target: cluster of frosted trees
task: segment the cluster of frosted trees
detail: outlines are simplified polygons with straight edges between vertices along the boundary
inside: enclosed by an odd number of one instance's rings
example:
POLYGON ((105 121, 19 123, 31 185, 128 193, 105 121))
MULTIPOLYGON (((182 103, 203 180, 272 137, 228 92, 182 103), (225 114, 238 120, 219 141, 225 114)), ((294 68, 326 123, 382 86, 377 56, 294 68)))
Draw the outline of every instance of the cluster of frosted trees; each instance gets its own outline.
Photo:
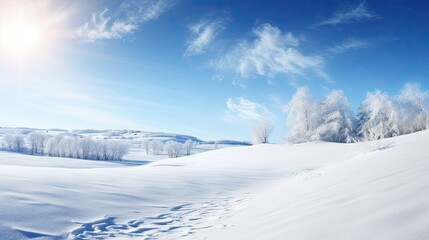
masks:
POLYGON ((37 132, 33 132, 28 135, 26 139, 21 135, 6 135, 4 138, 6 144, 6 148, 11 151, 20 152, 27 152, 33 155, 46 155, 54 157, 61 157, 85 159, 100 160, 121 160, 128 152, 128 145, 119 141, 113 140, 105 140, 97 141, 87 137, 66 136, 57 135, 53 136, 46 134, 37 132), (26 140, 28 143, 28 149, 26 146, 26 140))
POLYGON ((289 142, 296 143, 312 141, 348 142, 364 141, 381 139, 414 132, 429 129, 428 96, 427 92, 422 92, 419 85, 414 83, 407 83, 398 96, 391 97, 386 94, 379 91, 369 92, 360 106, 356 117, 350 109, 347 97, 339 90, 335 90, 330 92, 323 101, 317 101, 310 93, 307 87, 299 88, 290 101, 287 106, 288 117, 287 120, 287 128, 289 132, 289 142))
POLYGON ((4 136, 4 141, 6 145, 6 149, 10 151, 19 152, 24 152, 25 148, 25 142, 24 138, 20 135, 13 135, 9 134, 4 136))
POLYGON ((163 141, 159 140, 152 140, 144 141, 142 142, 142 146, 145 150, 148 155, 157 155, 164 151, 170 158, 174 158, 179 156, 181 152, 185 152, 183 154, 190 155, 192 150, 195 146, 195 144, 191 139, 187 139, 183 144, 179 142, 171 140, 164 143, 163 141))
POLYGON ((84 137, 63 137, 58 135, 49 139, 46 144, 46 152, 49 156, 60 157, 78 158, 82 159, 103 160, 120 160, 128 153, 129 147, 128 145, 122 142, 114 140, 103 140, 99 141, 84 137))

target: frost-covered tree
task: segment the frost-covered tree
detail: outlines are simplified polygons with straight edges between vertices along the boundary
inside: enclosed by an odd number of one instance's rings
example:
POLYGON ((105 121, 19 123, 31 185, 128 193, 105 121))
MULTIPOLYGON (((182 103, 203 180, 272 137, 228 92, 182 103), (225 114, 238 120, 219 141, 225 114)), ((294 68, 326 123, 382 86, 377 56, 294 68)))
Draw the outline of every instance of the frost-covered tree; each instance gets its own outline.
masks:
POLYGON ((105 156, 105 160, 122 160, 123 156, 125 156, 128 152, 129 146, 126 144, 119 141, 115 141, 114 140, 110 141, 107 141, 103 143, 106 145, 107 153, 105 156))
POLYGON ((79 155, 78 158, 87 159, 91 159, 91 154, 93 150, 94 146, 94 142, 92 139, 83 137, 76 140, 79 142, 77 143, 79 151, 79 155))
POLYGON ((269 139, 274 129, 274 125, 270 117, 266 114, 265 114, 261 116, 256 121, 252 131, 252 142, 255 144, 262 144, 269 143, 269 139))
POLYGON ((402 134, 406 134, 418 131, 429 129, 429 115, 428 106, 426 102, 428 100, 429 96, 428 92, 422 92, 419 84, 415 83, 407 83, 401 91, 400 95, 398 97, 398 103, 400 107, 400 122, 401 130, 402 134))
POLYGON ((64 137, 66 138, 62 138, 59 144, 60 148, 60 157, 73 158, 77 158, 78 156, 77 150, 78 148, 77 144, 78 138, 76 137, 64 137))
POLYGON ((366 98, 361 105, 359 109, 359 116, 360 118, 358 122, 357 131, 360 137, 364 140, 373 140, 391 137, 396 136, 400 134, 398 116, 397 110, 395 105, 388 95, 381 92, 377 90, 377 91, 367 94, 366 98))
POLYGON ((316 131, 315 138, 318 140, 333 142, 338 142, 349 143, 355 141, 354 130, 354 123, 355 121, 352 113, 349 107, 349 103, 347 98, 341 90, 334 90, 329 93, 324 100, 320 105, 320 110, 319 112, 321 121, 319 126, 316 131))
POLYGON ((187 139, 183 145, 183 149, 185 150, 186 155, 190 155, 192 150, 194 147, 194 143, 191 139, 187 139))
POLYGON ((176 141, 170 140, 171 141, 167 141, 164 145, 164 151, 168 153, 169 158, 174 158, 178 156, 182 148, 182 144, 176 141))
POLYGON ((147 145, 148 145, 149 153, 151 153, 153 155, 157 155, 162 151, 163 147, 163 142, 160 140, 153 140, 149 141, 147 145))
POLYGON ((14 138, 14 151, 19 152, 24 152, 25 148, 25 141, 23 137, 24 136, 19 135, 15 135, 14 138))
POLYGON ((10 134, 6 134, 4 137, 4 140, 6 144, 6 146, 9 151, 13 151, 14 146, 13 143, 14 136, 10 134))
POLYGON ((30 144, 30 153, 34 155, 34 154, 38 154, 43 155, 45 151, 45 149, 46 143, 49 137, 49 136, 43 133, 37 132, 33 132, 28 135, 28 140, 30 144))
POLYGON ((95 160, 103 160, 103 153, 105 152, 104 147, 105 149, 105 145, 100 141, 94 141, 93 145, 92 156, 91 158, 95 160))
POLYGON ((4 136, 5 143, 6 141, 7 148, 9 151, 20 152, 24 152, 25 148, 25 142, 24 138, 20 135, 16 134, 12 135, 13 134, 8 134, 4 136))
POLYGON ((46 147, 46 152, 48 155, 49 156, 56 157, 60 157, 60 148, 59 144, 63 136, 59 135, 54 135, 56 136, 51 137, 47 140, 46 147))
POLYGON ((120 160, 127 154, 129 150, 129 146, 121 141, 113 140, 107 140, 97 141, 90 138, 84 137, 65 137, 57 135, 49 139, 46 145, 46 150, 49 156, 61 157, 74 158, 89 159, 98 160, 120 160))
POLYGON ((303 87, 298 89, 292 98, 286 107, 287 114, 288 113, 286 126, 289 134, 288 142, 295 143, 306 142, 311 140, 314 137, 315 131, 319 125, 320 121, 319 116, 317 113, 317 108, 318 104, 316 100, 311 96, 307 87, 303 87))
POLYGON ((150 153, 150 148, 149 144, 150 140, 144 140, 141 142, 141 146, 144 150, 145 149, 147 155, 151 154, 150 153))

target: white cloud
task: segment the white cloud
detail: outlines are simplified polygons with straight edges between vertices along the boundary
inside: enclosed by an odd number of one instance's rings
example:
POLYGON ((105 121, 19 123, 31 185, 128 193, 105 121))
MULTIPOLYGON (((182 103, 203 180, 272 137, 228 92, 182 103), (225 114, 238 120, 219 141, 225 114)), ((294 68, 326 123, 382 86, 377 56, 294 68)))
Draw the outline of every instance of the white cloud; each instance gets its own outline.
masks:
POLYGON ((185 51, 184 55, 187 56, 195 55, 203 53, 205 48, 226 28, 226 23, 228 22, 228 18, 224 17, 219 18, 214 20, 202 20, 190 26, 191 35, 191 39, 187 43, 187 47, 185 51))
POLYGON ((329 49, 330 52, 338 53, 342 53, 346 52, 350 50, 358 49, 359 48, 363 48, 369 46, 369 44, 367 41, 361 40, 350 39, 329 49))
POLYGON ((112 18, 104 16, 110 10, 106 9, 98 14, 93 14, 90 22, 86 22, 78 31, 78 36, 82 38, 88 42, 94 42, 98 40, 105 39, 114 39, 121 38, 125 35, 132 32, 133 30, 137 29, 138 25, 128 22, 119 20, 112 22, 112 18))
POLYGON ((269 99, 274 105, 280 109, 284 109, 283 108, 286 103, 284 99, 280 96, 272 94, 270 96, 269 94, 269 99))
POLYGON ((337 12, 330 18, 319 23, 315 24, 315 26, 331 25, 335 25, 347 23, 367 20, 372 19, 377 17, 377 16, 369 12, 365 4, 365 0, 364 2, 360 2, 357 6, 346 8, 345 8, 337 12))
POLYGON ((106 8, 101 12, 92 14, 90 21, 86 23, 77 30, 77 36, 84 39, 87 42, 96 42, 101 40, 122 38, 132 33, 139 28, 139 25, 150 20, 156 19, 158 17, 173 5, 173 3, 166 0, 148 1, 142 0, 144 1, 139 1, 123 2, 116 11, 113 12, 106 8))
POLYGON ((272 120, 272 113, 265 107, 257 103, 251 101, 241 97, 239 98, 228 98, 227 103, 227 113, 230 115, 235 116, 241 119, 246 120, 258 120, 262 118, 263 117, 268 117, 272 120))
POLYGON ((240 42, 229 51, 225 56, 210 63, 210 67, 217 71, 224 73, 231 73, 241 78, 247 78, 255 76, 273 77, 281 74, 292 77, 306 77, 308 71, 312 71, 324 78, 328 78, 324 71, 324 59, 320 56, 312 56, 303 54, 298 48, 300 45, 300 38, 296 37, 291 33, 282 33, 281 30, 268 24, 264 24, 253 29, 252 33, 253 41, 244 40, 240 42))

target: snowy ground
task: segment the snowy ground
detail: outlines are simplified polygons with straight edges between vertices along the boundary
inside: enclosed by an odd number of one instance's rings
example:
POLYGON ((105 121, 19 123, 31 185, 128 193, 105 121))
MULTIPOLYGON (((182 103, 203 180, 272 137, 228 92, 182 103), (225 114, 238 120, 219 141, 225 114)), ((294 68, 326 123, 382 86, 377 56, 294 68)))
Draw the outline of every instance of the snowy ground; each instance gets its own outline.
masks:
POLYGON ((388 139, 385 144, 371 143, 348 144, 314 143, 294 145, 261 145, 220 149, 182 158, 147 161, 138 158, 138 153, 132 153, 125 162, 106 162, 29 156, 11 153, 0 152, 0 239, 211 239, 424 239, 429 239, 429 131, 388 139))

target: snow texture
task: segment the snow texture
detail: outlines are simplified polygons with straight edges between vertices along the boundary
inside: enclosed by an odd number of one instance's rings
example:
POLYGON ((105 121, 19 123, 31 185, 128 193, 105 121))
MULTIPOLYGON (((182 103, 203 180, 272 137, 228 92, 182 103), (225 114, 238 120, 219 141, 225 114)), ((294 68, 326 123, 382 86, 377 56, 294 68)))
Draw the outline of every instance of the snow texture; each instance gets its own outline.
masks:
MULTIPOLYGON (((283 144, 276 145, 268 144, 219 149, 185 157, 160 160, 148 163, 141 160, 139 166, 126 156, 123 162, 108 162, 25 155, 18 153, 0 152, 0 235, 2 240, 36 239, 40 240, 67 239, 79 240, 86 239, 285 239, 355 239, 429 239, 429 130, 416 133, 377 141, 347 144, 333 143, 306 143, 293 145, 283 144)), ((133 159, 138 158, 138 152, 134 152, 133 159)))

